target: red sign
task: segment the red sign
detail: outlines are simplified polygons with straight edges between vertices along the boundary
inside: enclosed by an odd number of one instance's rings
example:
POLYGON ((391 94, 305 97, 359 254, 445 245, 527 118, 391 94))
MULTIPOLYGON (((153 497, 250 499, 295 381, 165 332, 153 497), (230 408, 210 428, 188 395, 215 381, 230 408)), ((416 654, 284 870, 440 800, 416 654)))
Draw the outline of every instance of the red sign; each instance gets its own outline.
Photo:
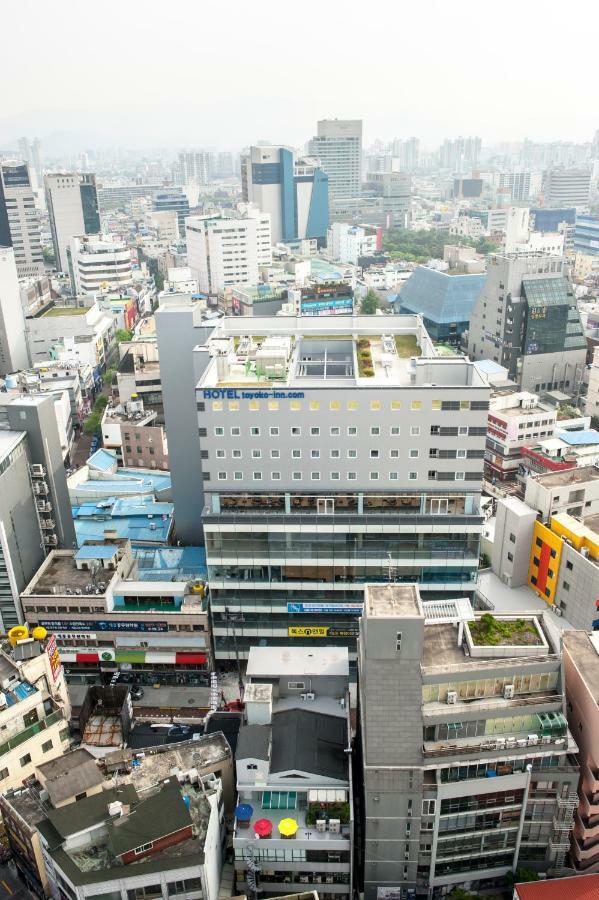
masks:
POLYGON ((55 636, 51 635, 47 642, 46 649, 49 659, 54 682, 56 682, 60 675, 62 667, 55 636))

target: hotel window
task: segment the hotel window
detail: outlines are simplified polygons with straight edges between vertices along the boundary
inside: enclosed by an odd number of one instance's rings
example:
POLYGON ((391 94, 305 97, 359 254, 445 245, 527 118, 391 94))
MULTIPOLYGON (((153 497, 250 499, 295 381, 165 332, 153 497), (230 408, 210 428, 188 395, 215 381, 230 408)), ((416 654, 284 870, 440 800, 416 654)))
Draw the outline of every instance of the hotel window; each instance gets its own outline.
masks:
POLYGON ((219 400, 216 400, 212 402, 212 411, 222 411, 223 409, 223 402, 219 400))
POLYGON ((320 480, 320 472, 314 472, 314 470, 311 474, 311 479, 315 481, 320 480))
POLYGON ((422 401, 418 400, 412 400, 411 403, 411 410, 414 411, 420 411, 422 408, 422 401))
POLYGON ((380 411, 381 407, 381 402, 378 400, 372 400, 370 403, 370 410, 373 411, 380 411))
POLYGON ((234 474, 234 480, 242 480, 243 477, 242 472, 238 471, 235 471, 234 474))
POLYGON ((314 459, 319 459, 320 457, 320 450, 316 449, 312 449, 311 452, 311 458, 314 459))
POLYGON ((354 411, 358 409, 358 401, 354 400, 349 400, 351 401, 347 401, 347 410, 350 411, 354 411))
POLYGON ((314 426, 310 428, 310 435, 313 436, 319 436, 320 434, 320 429, 318 426, 314 426))
POLYGON ((301 458, 301 450, 299 449, 292 449, 291 454, 292 458, 297 459, 301 458))
POLYGON ((420 436, 420 426, 411 426, 410 431, 411 436, 420 436))
POLYGON ((441 410, 441 400, 437 399, 436 400, 432 400, 431 406, 432 410, 441 410))
POLYGON ((271 411, 277 411, 279 408, 279 402, 276 400, 269 400, 268 403, 268 410, 271 411))
POLYGON ((378 426, 372 426, 370 430, 371 437, 372 436, 379 436, 381 431, 380 427, 378 426))
POLYGON ((293 411, 300 411, 301 409, 301 401, 297 400, 292 400, 290 404, 290 409, 293 411))
POLYGON ((259 411, 260 409, 260 401, 258 400, 250 400, 249 405, 249 407, 248 407, 250 411, 259 411))
POLYGON ((333 459, 339 459, 341 454, 339 449, 332 449, 330 452, 330 458, 333 459))
POLYGON ((399 449, 395 448, 394 448, 390 450, 390 458, 394 459, 398 459, 400 455, 400 453, 399 449))
POLYGON ((293 472, 292 475, 292 479, 295 480, 301 480, 302 476, 302 473, 300 472, 293 472))
POLYGON ((254 471, 253 474, 253 479, 256 480, 262 480, 262 472, 258 471, 254 471))
POLYGON ((347 480, 356 480, 357 477, 356 472, 347 472, 347 480))
POLYGON ((412 471, 410 472, 409 473, 409 480, 417 480, 418 476, 418 473, 413 471, 412 471))
POLYGON ((253 459, 257 459, 261 458, 261 450, 259 449, 252 449, 252 457, 253 459))
MULTIPOLYGON (((220 426, 214 428, 214 433, 216 437, 224 436, 224 428, 220 426)), ((128 438, 128 435, 125 435, 126 438, 128 438)))
POLYGON ((357 458, 357 449, 348 449, 347 452, 347 458, 349 458, 353 459, 357 458))
POLYGON ((392 426, 390 429, 390 435, 393 436, 399 436, 400 434, 400 426, 392 426))
POLYGON ((330 428, 330 435, 333 436, 340 436, 341 431, 339 426, 334 426, 330 428))
POLYGON ((469 410, 470 408, 470 401, 468 400, 461 400, 460 403, 460 409, 463 410, 469 410))
POLYGON ((279 434, 279 428, 277 427, 270 427, 269 432, 271 437, 272 436, 278 436, 279 434))
POLYGON ((318 411, 320 408, 320 401, 315 400, 311 400, 309 403, 309 407, 311 411, 318 411))
POLYGON ((232 458, 234 458, 238 459, 242 458, 242 451, 238 449, 233 449, 231 452, 232 458))
POLYGON ((458 449, 457 452, 457 458, 466 458, 466 450, 464 449, 458 449))
POLYGON ((277 458, 276 459, 280 458, 280 450, 278 449, 271 449, 270 452, 270 457, 273 459, 277 458))
POLYGON ((331 400, 329 404, 329 409, 332 411, 339 411, 341 408, 341 402, 338 400, 331 400))
POLYGON ((223 449, 217 449, 215 453, 217 459, 218 458, 226 458, 226 451, 223 449))
POLYGON ((391 410, 393 411, 397 411, 401 409, 401 401, 397 400, 392 400, 391 403, 391 410))
POLYGON ((393 472, 389 472, 389 479, 392 480, 398 480, 398 472, 396 471, 391 471, 393 472))
POLYGON ((331 472, 330 475, 331 480, 340 480, 340 473, 338 472, 331 472))
POLYGON ((250 429, 250 434, 253 436, 260 436, 260 428, 256 426, 252 426, 250 429))
POLYGON ((219 471, 221 472, 218 472, 218 480, 226 480, 227 476, 227 473, 223 471, 219 471))
POLYGON ((280 480, 281 476, 281 473, 277 471, 278 472, 271 472, 271 479, 274 480, 280 480))
POLYGON ((241 431, 239 426, 234 426, 236 427, 231 427, 230 432, 231 436, 240 436, 241 431))
POLYGON ((349 426, 347 429, 347 435, 350 436, 356 436, 358 432, 357 431, 357 426, 349 426))
POLYGON ((372 459, 376 459, 380 458, 380 451, 377 449, 371 449, 370 452, 370 458, 372 459))
POLYGON ((468 427, 466 426, 459 426, 458 429, 458 435, 461 436, 467 436, 468 434, 468 427))
POLYGON ((228 410, 231 411, 239 411, 239 401, 233 400, 235 401, 229 401, 228 406, 228 410))
POLYGON ((456 472, 455 475, 455 480, 465 480, 465 473, 463 472, 456 472))
POLYGON ((415 458, 419 458, 419 450, 417 449, 410 449, 409 452, 409 457, 413 459, 415 458))
POLYGON ((371 471, 370 474, 370 480, 374 481, 375 480, 379 480, 379 472, 377 471, 371 471))
POLYGON ((301 427, 297 426, 292 426, 291 428, 291 432, 290 432, 292 436, 300 436, 301 434, 301 427))

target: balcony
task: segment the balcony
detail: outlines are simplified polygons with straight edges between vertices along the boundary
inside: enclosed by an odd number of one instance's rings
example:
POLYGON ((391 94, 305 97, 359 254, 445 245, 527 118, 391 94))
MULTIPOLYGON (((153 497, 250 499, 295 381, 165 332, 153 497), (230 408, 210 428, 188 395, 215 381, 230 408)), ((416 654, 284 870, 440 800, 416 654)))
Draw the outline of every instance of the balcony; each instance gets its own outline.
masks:
POLYGON ((41 721, 34 723, 10 738, 0 745, 0 757, 29 740, 36 735, 46 730, 55 724, 64 720, 61 710, 56 710, 41 721))

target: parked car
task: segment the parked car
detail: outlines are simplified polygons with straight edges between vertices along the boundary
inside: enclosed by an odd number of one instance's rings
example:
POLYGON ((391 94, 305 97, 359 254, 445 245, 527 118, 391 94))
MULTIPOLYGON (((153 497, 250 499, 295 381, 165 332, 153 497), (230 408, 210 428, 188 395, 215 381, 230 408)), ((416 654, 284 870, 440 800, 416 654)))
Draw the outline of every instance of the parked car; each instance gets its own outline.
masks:
POLYGON ((133 685, 130 690, 131 699, 137 701, 141 699, 144 695, 144 691, 142 687, 138 685, 133 685))
POLYGON ((191 730, 189 726, 176 724, 170 727, 168 731, 168 736, 175 736, 188 735, 191 730))

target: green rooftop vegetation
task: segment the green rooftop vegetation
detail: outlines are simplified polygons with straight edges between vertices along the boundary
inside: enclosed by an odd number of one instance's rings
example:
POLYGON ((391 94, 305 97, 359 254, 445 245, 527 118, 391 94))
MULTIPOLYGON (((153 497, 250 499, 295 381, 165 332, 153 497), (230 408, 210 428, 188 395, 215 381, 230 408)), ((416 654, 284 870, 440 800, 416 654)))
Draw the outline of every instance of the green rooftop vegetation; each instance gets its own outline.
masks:
POLYGON ((488 612, 475 622, 469 624, 469 630, 474 644, 478 646, 491 645, 502 646, 521 645, 540 645, 542 642, 533 620, 518 619, 512 620, 498 620, 488 612))
POLYGON ((398 356, 401 358, 407 358, 415 356, 421 356, 422 351, 417 342, 416 335, 396 335, 395 340, 398 356))
POLYGON ((74 306, 53 306, 43 314, 43 317, 57 317, 61 316, 84 315, 89 309, 88 307, 74 306))

